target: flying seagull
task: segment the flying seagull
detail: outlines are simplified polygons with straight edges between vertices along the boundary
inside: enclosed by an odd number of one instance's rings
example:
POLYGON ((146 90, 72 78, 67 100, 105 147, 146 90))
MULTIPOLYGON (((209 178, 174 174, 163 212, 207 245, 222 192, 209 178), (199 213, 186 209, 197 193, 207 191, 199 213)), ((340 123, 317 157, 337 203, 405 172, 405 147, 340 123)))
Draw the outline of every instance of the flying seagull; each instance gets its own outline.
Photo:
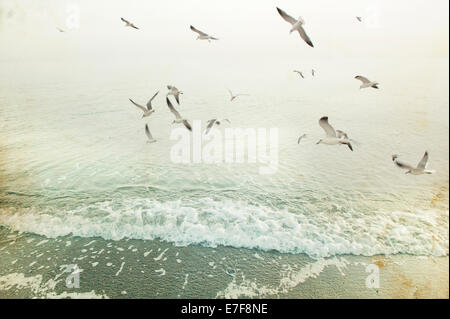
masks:
POLYGON ((303 79, 304 77, 301 71, 295 70, 292 72, 298 73, 303 79))
POLYGON ((169 97, 166 97, 166 101, 168 106, 170 110, 175 116, 176 119, 172 122, 172 124, 177 123, 183 123, 186 128, 190 131, 192 131, 192 128, 190 124, 186 119, 182 118, 178 111, 175 109, 168 98, 169 97))
POLYGON ((179 106, 180 103, 179 100, 179 95, 182 94, 183 94, 183 92, 178 90, 176 87, 169 85, 167 85, 167 87, 169 90, 169 91, 166 95, 166 96, 171 95, 173 95, 175 98, 179 106))
POLYGON ((212 119, 207 121, 207 124, 208 122, 206 130, 205 135, 208 134, 208 133, 213 126, 214 124, 219 125, 222 123, 220 122, 226 121, 231 124, 232 123, 228 120, 230 119, 212 119))
POLYGON ((328 118, 329 117, 325 116, 319 120, 319 125, 322 127, 326 134, 326 138, 322 139, 321 139, 315 144, 319 144, 334 145, 343 144, 347 145, 350 149, 352 151, 354 150, 353 149, 349 140, 344 137, 345 138, 339 138, 337 134, 333 127, 328 123, 328 118))
POLYGON ((397 166, 403 169, 407 169, 407 170, 405 174, 411 173, 410 174, 416 175, 427 174, 431 174, 435 172, 434 170, 426 170, 427 161, 429 156, 427 151, 425 151, 424 155, 420 162, 418 163, 417 167, 412 167, 411 165, 398 161, 398 156, 393 154, 392 159, 397 166))
POLYGON ((239 96, 245 96, 249 94, 239 94, 233 95, 232 91, 229 89, 227 90, 229 91, 231 98, 230 96, 230 101, 232 101, 239 96))
POLYGON ((148 142, 147 140, 148 143, 153 143, 157 141, 152 137, 152 136, 148 127, 148 124, 146 124, 145 127, 145 132, 148 138, 148 142))
POLYGON ((360 89, 365 88, 371 87, 377 89, 378 89, 379 82, 373 82, 366 78, 366 77, 358 75, 359 76, 355 76, 355 79, 360 80, 362 82, 362 86, 361 84, 360 89))
POLYGON ((56 27, 57 30, 62 33, 65 32, 64 30, 58 27, 56 27))
POLYGON ((315 70, 313 68, 311 72, 313 77, 314 75, 315 77, 315 70))
POLYGON ((208 40, 208 42, 211 42, 211 40, 219 40, 219 39, 209 35, 197 29, 191 25, 190 24, 190 29, 198 34, 197 39, 198 40, 208 40))
POLYGON ((303 138, 307 137, 307 134, 305 134, 301 135, 298 139, 298 144, 300 144, 300 142, 303 138))
POLYGON ((355 18, 360 22, 362 22, 362 18, 358 16, 355 18))
POLYGON ((300 16, 297 20, 290 16, 285 12, 279 8, 277 6, 277 10, 283 19, 292 25, 292 29, 291 27, 290 32, 291 33, 294 31, 298 31, 301 37, 309 46, 314 47, 314 46, 310 39, 303 28, 302 25, 304 25, 304 21, 300 16))
POLYGON ((146 105, 147 108, 139 104, 138 104, 131 99, 129 99, 135 106, 141 109, 144 113, 142 116, 142 118, 150 116, 155 110, 153 109, 151 104, 152 100, 156 97, 159 92, 159 91, 154 94, 154 95, 148 102, 146 105))
POLYGON ((125 27, 131 27, 136 29, 140 29, 137 27, 132 23, 121 17, 121 20, 126 23, 125 27))

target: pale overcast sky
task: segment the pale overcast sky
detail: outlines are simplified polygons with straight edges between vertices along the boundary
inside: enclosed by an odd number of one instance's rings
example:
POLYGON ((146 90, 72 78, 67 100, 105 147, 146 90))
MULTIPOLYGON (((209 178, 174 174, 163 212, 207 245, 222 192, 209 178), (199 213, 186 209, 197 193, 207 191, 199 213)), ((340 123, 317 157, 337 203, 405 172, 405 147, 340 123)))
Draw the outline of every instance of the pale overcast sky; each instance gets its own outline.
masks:
POLYGON ((0 0, 0 59, 4 60, 9 58, 86 56, 103 58, 113 56, 119 52, 134 51, 130 56, 137 58, 151 54, 154 59, 195 58, 199 42, 194 40, 196 35, 188 29, 190 24, 221 39, 212 45, 206 42, 201 44, 207 50, 238 59, 255 57, 260 58, 269 57, 292 58, 300 55, 305 58, 318 58, 359 56, 400 57, 448 57, 449 2, 445 0, 395 0, 347 0, 338 2, 334 0, 299 1, 295 0, 252 0, 248 1, 234 0, 145 1, 137 0, 70 1, 54 0, 37 1, 25 0, 0 0), (297 33, 289 35, 289 25, 277 14, 276 5, 295 17, 302 16, 306 23, 305 28, 316 47, 310 48, 301 41, 297 33), (134 30, 122 27, 121 16, 135 23, 142 30, 134 30), (76 16, 79 11, 79 28, 71 28, 71 16, 76 16), (67 34, 57 33, 56 26, 68 30, 67 34), (358 22, 354 16, 363 16, 363 23, 358 22))

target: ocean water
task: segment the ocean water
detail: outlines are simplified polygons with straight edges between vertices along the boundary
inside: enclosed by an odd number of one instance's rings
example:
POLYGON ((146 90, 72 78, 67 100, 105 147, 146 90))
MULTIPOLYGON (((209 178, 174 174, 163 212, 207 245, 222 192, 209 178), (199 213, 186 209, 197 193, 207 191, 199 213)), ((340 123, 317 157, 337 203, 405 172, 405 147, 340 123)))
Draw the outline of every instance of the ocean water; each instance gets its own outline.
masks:
MULTIPOLYGON (((247 64, 246 73, 231 64, 222 80, 210 69, 216 61, 208 60, 203 68, 199 68, 200 61, 174 68, 155 65, 138 68, 133 62, 115 67, 113 58, 97 61, 67 63, 64 58, 60 61, 1 61, 0 112, 0 295, 8 297, 207 297, 343 297, 322 281, 319 294, 308 278, 315 278, 331 265, 339 272, 325 276, 329 281, 338 282, 343 269, 369 263, 376 257, 413 256, 414 263, 423 258, 438 258, 441 272, 446 263, 448 274, 449 222, 448 204, 449 184, 448 59, 380 59, 375 66, 362 59, 314 60, 315 75, 301 79, 291 72, 292 61, 280 61, 281 65, 261 67, 261 60, 247 64), (184 92, 178 109, 187 119, 205 121, 213 117, 229 118, 232 122, 217 128, 223 132, 225 127, 278 129, 278 166, 275 174, 259 174, 260 163, 178 164, 170 161, 170 151, 175 142, 170 139, 173 117, 165 103, 166 84, 174 84, 184 92), (315 145, 324 136, 317 120, 326 114, 334 128, 345 130, 354 141, 354 153, 344 146, 315 145), (426 149, 430 154, 428 168, 436 170, 434 175, 411 176, 393 165, 390 155, 399 154, 401 159, 412 164, 418 163, 426 149), (81 288, 73 292, 64 287, 62 265, 77 264, 81 270, 81 288), (127 98, 143 104, 159 89, 159 94, 154 101, 155 113, 145 120, 127 98), (381 83, 379 90, 359 89, 360 83, 353 79, 360 69, 381 83), (247 94, 230 103, 227 88, 247 94), (144 124, 148 123, 156 143, 146 143, 144 124), (257 71, 274 75, 270 77, 254 76, 257 71), (297 137, 304 133, 308 136, 297 145, 297 137), (305 282, 306 289, 292 290, 305 282)), ((363 267, 357 277, 365 276, 363 267)), ((365 286, 361 278, 358 288, 365 286)))

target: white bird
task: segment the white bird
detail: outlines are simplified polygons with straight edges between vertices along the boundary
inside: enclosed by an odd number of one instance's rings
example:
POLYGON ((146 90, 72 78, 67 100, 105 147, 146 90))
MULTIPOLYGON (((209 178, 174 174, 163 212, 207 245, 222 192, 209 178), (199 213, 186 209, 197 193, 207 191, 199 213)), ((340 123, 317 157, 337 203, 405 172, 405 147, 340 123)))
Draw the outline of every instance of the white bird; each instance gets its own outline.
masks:
POLYGON ((315 77, 315 70, 313 68, 311 72, 313 77, 314 75, 315 77))
POLYGON ((136 29, 140 29, 137 27, 132 23, 121 17, 121 19, 124 23, 125 21, 125 27, 131 27, 136 29))
POLYGON ((147 108, 139 104, 138 104, 131 99, 129 99, 134 105, 141 109, 144 113, 142 116, 142 118, 150 116, 155 110, 153 109, 151 104, 152 100, 156 97, 159 92, 159 91, 154 94, 154 95, 148 102, 146 105, 147 108))
POLYGON ((229 89, 227 90, 229 91, 231 98, 230 96, 230 101, 232 101, 239 96, 246 96, 249 94, 239 94, 233 95, 232 91, 229 89))
POLYGON ((57 30, 62 33, 65 32, 64 30, 58 27, 56 27, 57 30))
POLYGON ((416 167, 414 167, 408 164, 406 164, 397 160, 398 156, 393 154, 392 159, 397 166, 403 169, 407 169, 408 170, 404 173, 407 174, 417 175, 426 174, 431 174, 435 172, 434 170, 426 170, 427 161, 429 156, 427 151, 426 150, 423 156, 423 157, 416 167))
POLYGON ((208 40, 208 42, 211 42, 211 40, 219 40, 219 39, 209 35, 197 29, 191 25, 190 24, 190 29, 198 34, 197 39, 198 40, 208 40))
POLYGON ((303 138, 307 137, 307 134, 305 134, 301 135, 298 139, 298 144, 300 144, 300 142, 303 138))
POLYGON ((301 71, 295 70, 292 72, 298 73, 303 79, 304 77, 301 71))
POLYGON ((334 145, 343 144, 347 145, 350 149, 352 152, 353 150, 352 145, 348 139, 344 137, 345 138, 339 138, 337 134, 333 127, 328 123, 328 118, 329 117, 325 116, 319 120, 319 125, 322 127, 326 134, 326 138, 322 139, 321 139, 315 144, 319 144, 334 145))
POLYGON ((362 82, 362 86, 361 84, 360 89, 365 88, 371 87, 377 89, 378 89, 379 82, 373 82, 366 78, 366 77, 358 75, 359 76, 355 76, 355 79, 360 80, 362 82))
POLYGON ((356 19, 360 22, 362 22, 362 18, 358 16, 356 16, 356 19))
POLYGON ((208 134, 208 133, 213 126, 214 124, 219 125, 223 122, 226 121, 231 124, 232 123, 228 120, 230 119, 212 119, 207 121, 207 127, 205 133, 205 135, 208 134))
POLYGON ((167 85, 167 87, 169 90, 169 91, 166 95, 166 96, 171 95, 173 95, 175 98, 179 106, 180 103, 179 100, 179 95, 182 94, 183 94, 183 92, 178 90, 176 87, 169 85, 167 85))
POLYGON ((277 6, 277 10, 283 19, 292 25, 292 29, 291 27, 290 32, 291 33, 294 31, 298 31, 301 37, 309 46, 314 47, 313 43, 312 42, 306 33, 302 26, 303 25, 305 24, 303 19, 300 16, 297 21, 296 19, 290 16, 285 12, 279 8, 277 6))
POLYGON ((166 97, 166 101, 169 108, 172 113, 174 114, 176 119, 172 122, 172 124, 177 123, 183 123, 186 128, 190 131, 192 131, 192 128, 190 124, 186 119, 182 118, 182 117, 179 113, 173 106, 168 98, 169 97, 166 97))
POLYGON ((146 142, 151 143, 157 142, 155 141, 157 140, 153 138, 148 127, 148 124, 146 124, 145 127, 145 132, 149 140, 146 142))

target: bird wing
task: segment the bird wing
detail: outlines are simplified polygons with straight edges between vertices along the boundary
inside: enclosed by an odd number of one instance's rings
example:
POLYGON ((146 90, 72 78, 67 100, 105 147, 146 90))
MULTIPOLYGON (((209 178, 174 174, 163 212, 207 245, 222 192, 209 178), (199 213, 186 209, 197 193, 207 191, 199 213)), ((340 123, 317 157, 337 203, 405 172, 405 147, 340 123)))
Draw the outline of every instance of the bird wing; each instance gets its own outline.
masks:
POLYGON ((145 132, 147 136, 149 139, 149 140, 153 140, 153 138, 151 134, 147 123, 145 126, 145 132))
POLYGON ((296 19, 290 16, 285 12, 279 8, 277 6, 277 10, 281 17, 286 21, 292 25, 294 25, 297 21, 296 19))
POLYGON ((136 29, 140 29, 134 25, 135 24, 130 24, 130 26, 136 29))
POLYGON ((348 135, 344 132, 340 130, 336 130, 337 138, 340 138, 345 137, 343 138, 348 139, 348 135))
POLYGON ((183 123, 186 128, 190 131, 192 131, 192 128, 190 124, 187 120, 183 120, 183 123))
POLYGON ((146 105, 148 110, 151 110, 152 108, 152 107, 151 103, 154 98, 158 95, 159 92, 160 91, 156 92, 152 98, 150 99, 146 105))
POLYGON ((178 90, 178 92, 174 94, 176 100, 178 105, 180 104, 179 99, 180 92, 178 90))
POLYGON ((216 121, 216 119, 212 119, 207 122, 208 124, 206 130, 205 135, 208 134, 208 133, 216 121))
POLYGON ((297 29, 301 37, 309 46, 314 47, 313 43, 312 42, 306 33, 302 26, 298 26, 300 27, 297 29))
POLYGON ((298 145, 302 139, 308 135, 305 134, 301 135, 298 139, 298 145))
POLYGON ((413 167, 408 164, 401 162, 397 160, 395 160, 394 163, 399 167, 403 169, 407 169, 409 170, 414 169, 413 167))
POLYGON ((355 76, 355 79, 357 79, 361 81, 365 84, 372 82, 366 78, 366 77, 358 75, 359 76, 355 76))
POLYGON ((126 23, 129 24, 131 23, 125 19, 121 17, 121 20, 126 23))
POLYGON ((169 97, 166 97, 166 101, 168 106, 170 110, 175 116, 178 120, 179 118, 180 120, 181 116, 179 113, 173 106, 168 98, 169 97))
POLYGON ((336 132, 332 126, 328 123, 328 117, 324 116, 326 117, 322 117, 319 121, 319 125, 323 128, 326 133, 326 135, 332 137, 336 137, 336 132))
POLYGON ((421 169, 425 169, 427 164, 428 158, 428 153, 427 150, 424 154, 424 155, 420 162, 418 163, 417 168, 421 169))
POLYGON ((209 35, 197 29, 191 25, 190 24, 190 29, 195 32, 202 36, 207 36, 209 35))
POLYGON ((147 112, 147 109, 143 106, 136 103, 131 99, 129 99, 132 103, 143 111, 143 112, 147 112))

